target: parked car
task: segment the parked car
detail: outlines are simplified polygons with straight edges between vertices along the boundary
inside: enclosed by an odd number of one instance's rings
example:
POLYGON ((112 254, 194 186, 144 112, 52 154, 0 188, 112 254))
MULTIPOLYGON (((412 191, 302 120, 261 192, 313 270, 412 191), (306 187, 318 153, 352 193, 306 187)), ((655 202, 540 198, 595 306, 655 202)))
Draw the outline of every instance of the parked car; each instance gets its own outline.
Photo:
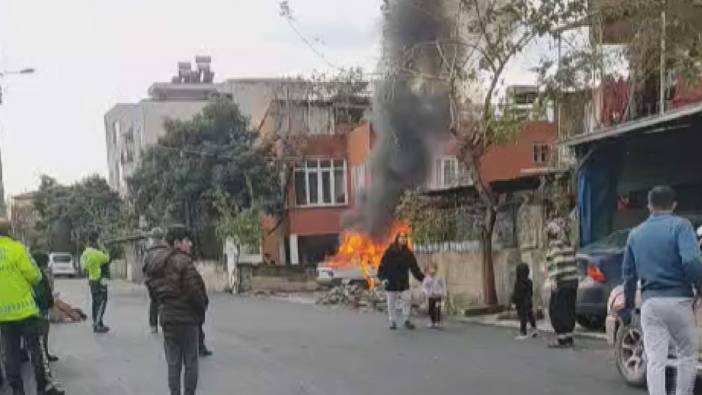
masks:
MULTIPOLYGON (((643 343, 643 334, 640 321, 641 294, 637 291, 636 302, 636 308, 631 325, 625 326, 619 318, 619 313, 625 306, 624 286, 620 285, 613 289, 608 299, 607 306, 608 312, 605 325, 607 341, 610 346, 614 348, 616 365, 619 372, 625 381, 632 386, 644 387, 646 383, 646 358, 643 343)), ((702 340, 702 309, 696 308, 698 335, 702 340)), ((675 359, 670 358, 667 365, 671 369, 675 369, 677 365, 675 359)), ((698 373, 702 373, 702 359, 698 365, 698 373)), ((698 229, 698 234, 702 239, 702 225, 698 229)), ((700 342, 700 351, 702 356, 702 342, 700 342)), ((699 225, 699 220, 692 222, 699 225)))
POLYGON ((79 271, 77 270, 75 261, 73 256, 69 253, 54 252, 49 254, 49 261, 48 265, 55 277, 56 276, 67 276, 72 278, 79 275, 79 271))
MULTIPOLYGON (((324 285, 338 285, 354 283, 366 283, 367 281, 361 268, 359 267, 339 268, 335 268, 320 264, 317 269, 317 283, 324 285)), ((373 278, 377 278, 377 270, 371 267, 369 275, 373 278)))

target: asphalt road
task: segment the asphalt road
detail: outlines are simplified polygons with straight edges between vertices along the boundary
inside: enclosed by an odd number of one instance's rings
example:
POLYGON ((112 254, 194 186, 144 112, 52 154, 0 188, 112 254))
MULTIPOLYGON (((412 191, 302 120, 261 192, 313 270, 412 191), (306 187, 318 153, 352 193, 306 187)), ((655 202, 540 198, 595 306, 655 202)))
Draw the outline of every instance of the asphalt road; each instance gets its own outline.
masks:
MULTIPOLYGON (((547 350, 545 338, 521 342, 514 341, 511 330, 475 325, 452 323, 441 333, 421 327, 413 332, 387 330, 385 316, 378 314, 253 298, 239 298, 228 295, 214 295, 206 326, 207 342, 216 354, 201 362, 199 394, 208 395, 443 395, 472 394, 568 395, 645 394, 623 384, 615 369, 610 351, 603 342, 581 340, 575 350, 563 351, 547 350)), ((108 335, 93 335, 89 323, 56 325, 52 326, 51 349, 62 358, 54 367, 54 375, 62 382, 69 395, 167 394, 166 369, 160 335, 150 335, 146 321, 148 300, 143 288, 116 283, 111 290, 106 322, 113 329, 108 335)), ((56 286, 71 303, 81 305, 87 310, 87 284, 79 280, 60 280, 56 286)))

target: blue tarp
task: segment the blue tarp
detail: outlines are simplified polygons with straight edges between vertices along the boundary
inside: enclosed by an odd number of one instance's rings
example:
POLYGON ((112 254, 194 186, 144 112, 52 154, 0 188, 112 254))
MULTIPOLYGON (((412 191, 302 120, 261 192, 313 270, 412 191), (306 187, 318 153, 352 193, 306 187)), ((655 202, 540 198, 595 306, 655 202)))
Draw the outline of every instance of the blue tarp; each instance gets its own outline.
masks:
POLYGON ((617 183, 621 160, 621 149, 615 144, 592 147, 593 152, 581 167, 577 175, 578 191, 578 206, 580 221, 580 241, 582 247, 608 235, 612 230, 612 220, 616 210, 617 198, 617 183))

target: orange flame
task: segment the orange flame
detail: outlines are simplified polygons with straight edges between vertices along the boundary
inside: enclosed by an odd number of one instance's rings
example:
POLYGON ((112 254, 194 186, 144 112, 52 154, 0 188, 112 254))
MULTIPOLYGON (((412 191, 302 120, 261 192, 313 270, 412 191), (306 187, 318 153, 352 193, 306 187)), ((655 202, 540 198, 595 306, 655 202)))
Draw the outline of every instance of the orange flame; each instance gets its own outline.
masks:
MULTIPOLYGON (((385 239, 380 241, 374 240, 369 236, 359 232, 354 231, 344 232, 342 235, 342 241, 336 255, 327 259, 326 266, 333 268, 350 268, 359 267, 371 288, 375 287, 375 279, 372 278, 372 269, 377 270, 384 254, 389 245, 392 244, 400 233, 405 233, 409 235, 411 231, 410 225, 403 222, 396 222, 392 227, 385 239)), ((409 246, 412 248, 411 240, 409 246)))

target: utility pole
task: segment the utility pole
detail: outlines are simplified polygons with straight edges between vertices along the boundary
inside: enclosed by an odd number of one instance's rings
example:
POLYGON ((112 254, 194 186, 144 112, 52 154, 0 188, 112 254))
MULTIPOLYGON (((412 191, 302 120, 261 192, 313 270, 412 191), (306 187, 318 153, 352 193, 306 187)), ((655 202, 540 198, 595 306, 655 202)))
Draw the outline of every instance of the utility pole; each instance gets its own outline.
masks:
POLYGON ((665 105, 666 79, 666 65, 665 67, 666 59, 666 14, 667 0, 662 0, 663 6, 661 13, 661 43, 660 48, 661 52, 660 57, 660 89, 659 96, 660 94, 659 109, 659 115, 663 115, 665 112, 665 105))
MULTIPOLYGON (((24 69, 13 71, 4 71, 0 70, 0 105, 2 105, 3 101, 2 81, 6 75, 21 74, 33 74, 36 70, 33 68, 24 68, 24 69)), ((2 168, 2 161, 0 155, 0 216, 7 216, 7 209, 5 201, 4 188, 4 184, 2 168)))

